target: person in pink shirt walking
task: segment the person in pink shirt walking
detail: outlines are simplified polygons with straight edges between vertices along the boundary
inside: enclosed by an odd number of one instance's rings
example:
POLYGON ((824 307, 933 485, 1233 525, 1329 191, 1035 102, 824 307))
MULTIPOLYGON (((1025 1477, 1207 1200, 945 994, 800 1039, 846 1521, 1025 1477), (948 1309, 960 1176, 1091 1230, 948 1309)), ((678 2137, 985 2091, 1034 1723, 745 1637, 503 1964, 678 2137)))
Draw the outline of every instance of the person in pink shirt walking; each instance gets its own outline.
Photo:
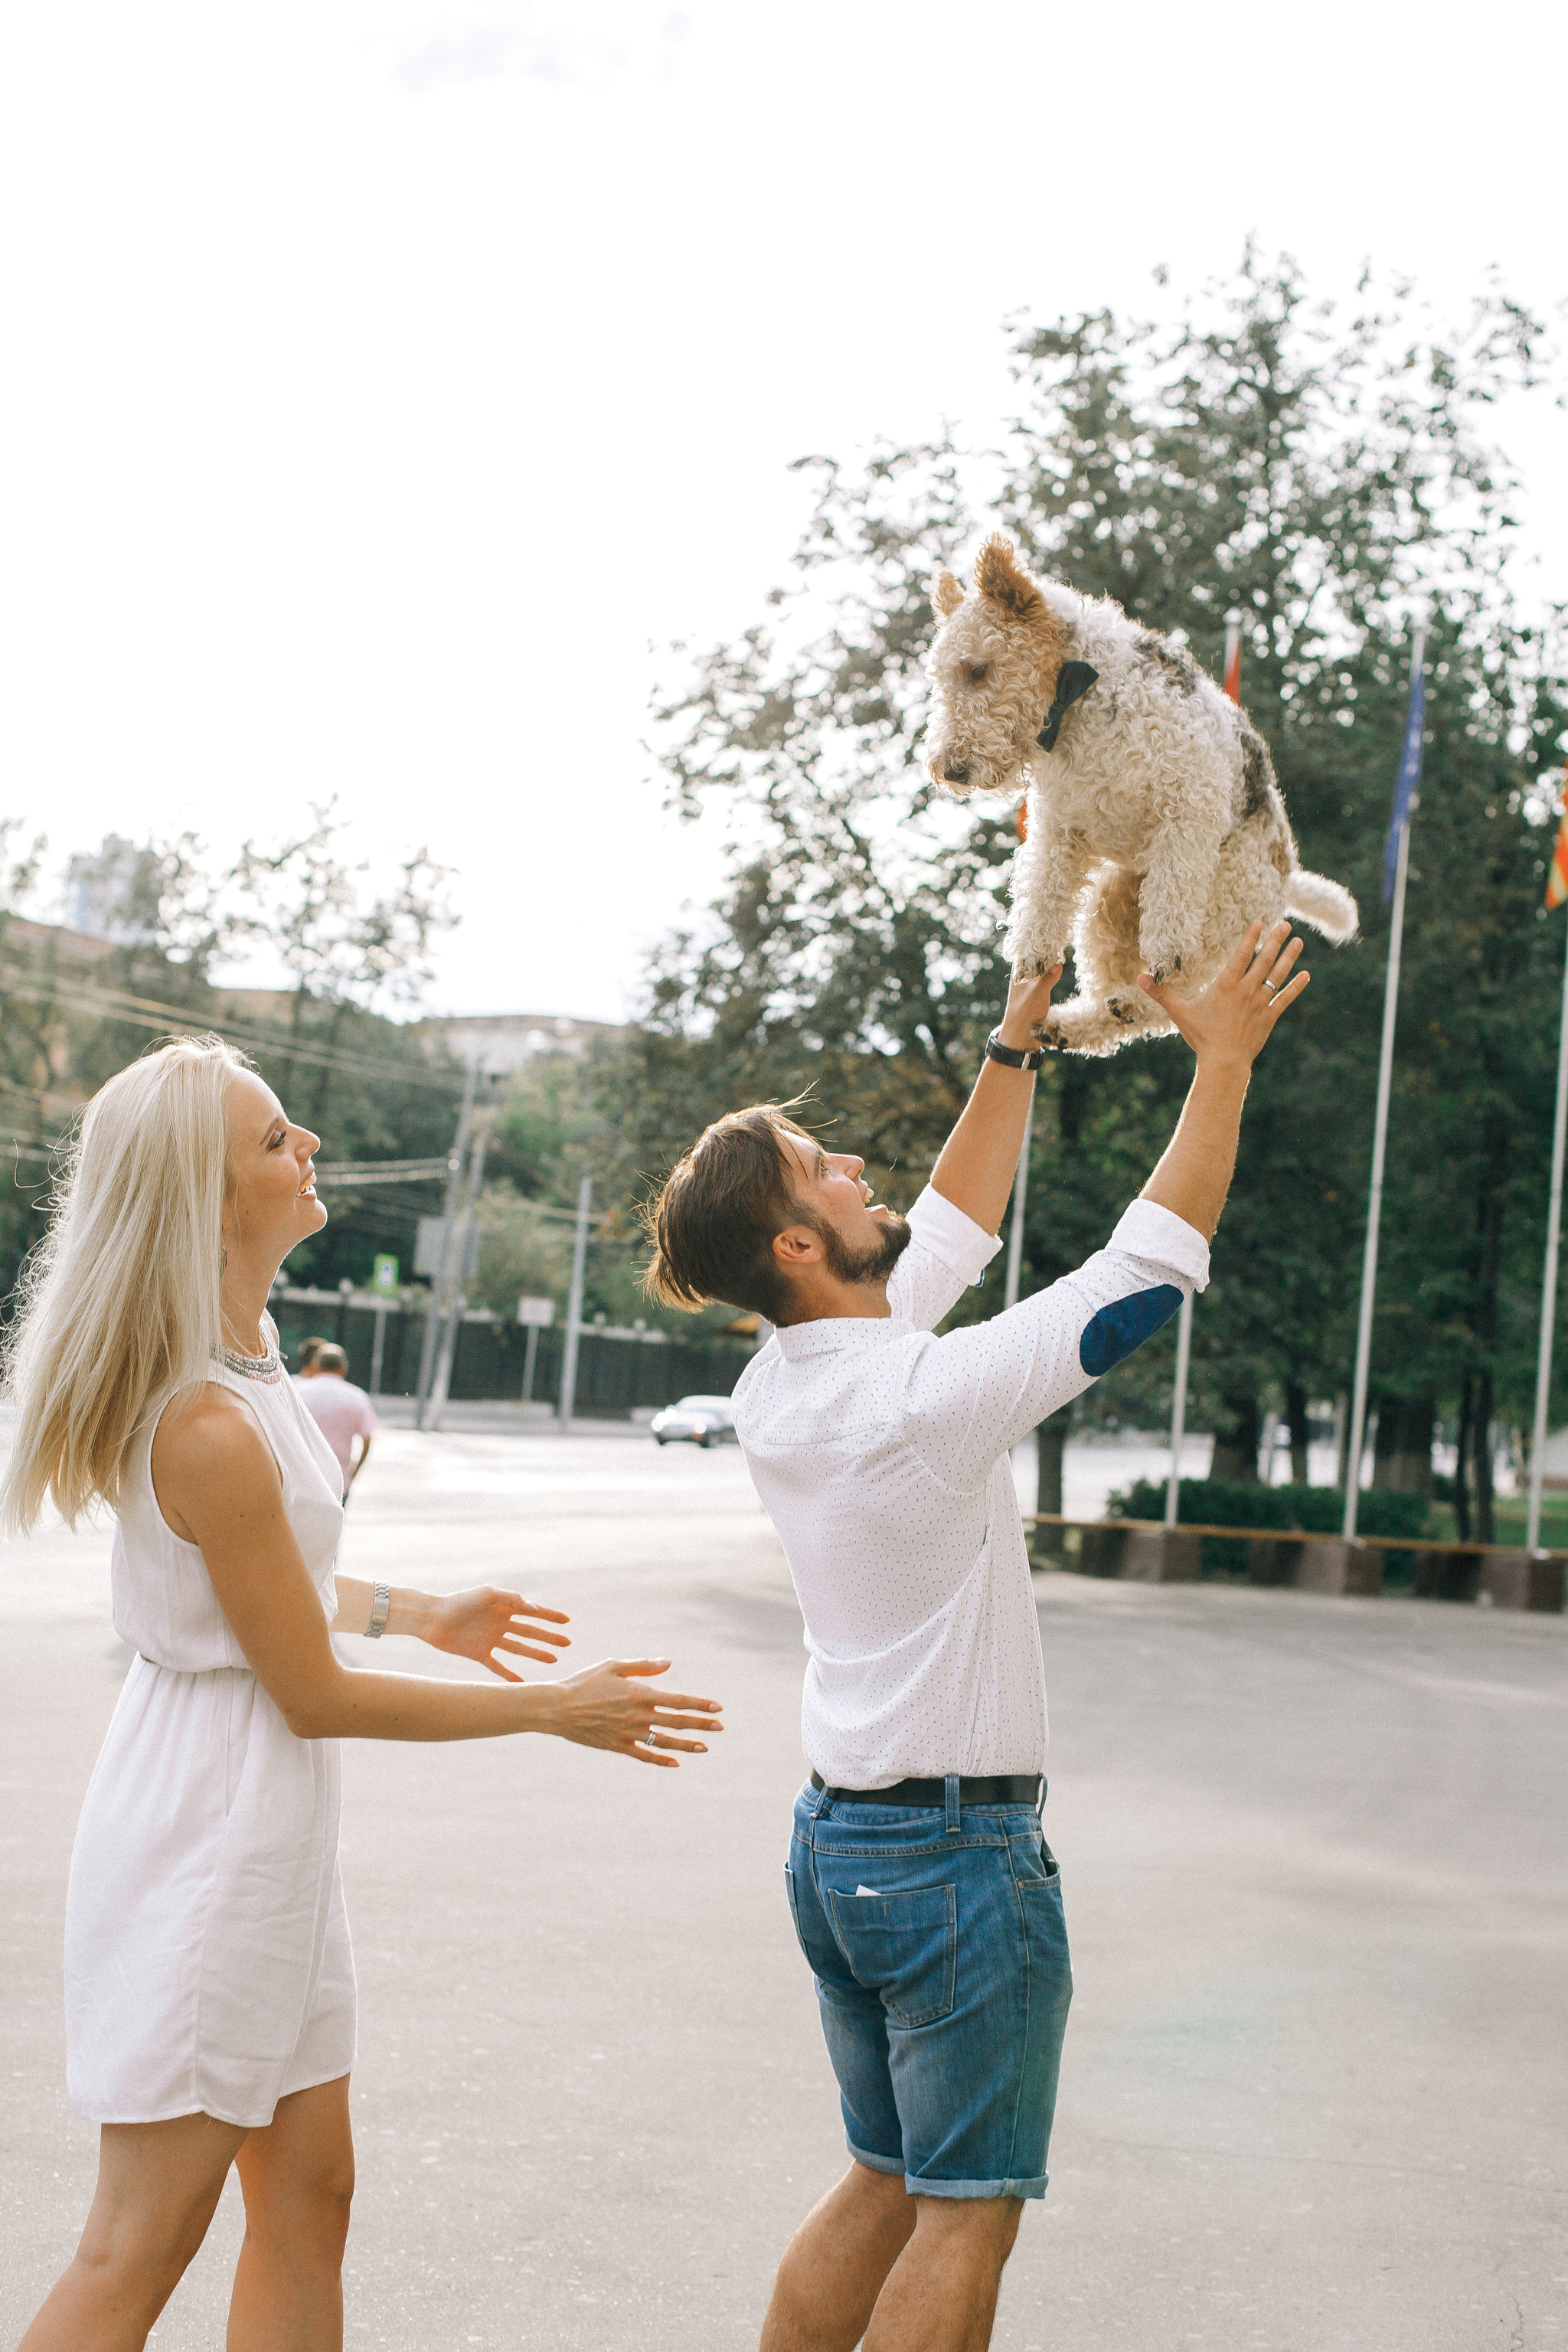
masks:
POLYGON ((353 1481, 368 1459, 372 1436, 378 1423, 369 1395, 347 1380, 347 1358, 343 1349, 329 1343, 319 1349, 308 1378, 299 1382, 299 1393, 337 1458, 342 1470, 345 1505, 353 1481), (361 1440, 361 1449, 355 1460, 353 1450, 355 1436, 361 1440))

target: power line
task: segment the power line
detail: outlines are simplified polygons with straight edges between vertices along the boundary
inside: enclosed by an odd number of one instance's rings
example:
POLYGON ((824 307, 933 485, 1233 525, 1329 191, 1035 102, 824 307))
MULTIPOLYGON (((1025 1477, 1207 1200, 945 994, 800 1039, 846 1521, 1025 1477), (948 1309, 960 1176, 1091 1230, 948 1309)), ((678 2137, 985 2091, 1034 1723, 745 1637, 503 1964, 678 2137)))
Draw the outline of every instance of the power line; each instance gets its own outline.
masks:
POLYGON ((384 1079, 413 1087, 437 1087, 446 1092, 465 1083, 463 1072, 416 1071, 400 1065, 229 1024, 216 1018, 196 1019, 184 1009, 113 991, 98 990, 84 982, 71 987, 7 975, 0 985, 4 992, 36 1003, 58 1003, 65 1007, 150 1030, 166 1029, 184 1034, 216 1034, 246 1051, 273 1057, 283 1055, 325 1068, 384 1079))
POLYGON ((314 1174, 319 1187, 322 1183, 342 1187, 423 1182, 447 1179, 449 1164, 447 1157, 437 1159, 335 1163, 317 1162, 314 1174))

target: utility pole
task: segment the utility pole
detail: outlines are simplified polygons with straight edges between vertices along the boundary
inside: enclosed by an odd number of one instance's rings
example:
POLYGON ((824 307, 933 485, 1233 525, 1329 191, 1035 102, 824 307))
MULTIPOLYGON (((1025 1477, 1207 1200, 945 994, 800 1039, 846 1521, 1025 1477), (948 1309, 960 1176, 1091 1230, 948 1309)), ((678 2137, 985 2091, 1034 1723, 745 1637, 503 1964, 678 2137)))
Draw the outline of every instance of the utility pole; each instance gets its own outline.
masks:
POLYGON ((593 1186, 592 1177, 584 1175, 579 1186, 558 1412, 559 1425, 563 1433, 569 1432, 574 1401, 590 1210, 593 1186))
POLYGON ((441 1261, 430 1288, 421 1355, 415 1425, 420 1431, 426 1426, 426 1415, 435 1365, 437 1346, 447 1297, 448 1269, 459 1268, 462 1261, 454 1255, 457 1216, 477 1085, 477 1057, 468 1064, 455 1139, 447 1164, 448 1173, 445 1204, 441 1261))
POLYGON ((438 1430, 447 1394, 466 1299, 464 1286, 468 1277, 471 1240, 476 1229, 476 1208, 482 1183, 488 1140, 482 1131, 474 1142, 470 1153, 468 1181, 459 1228, 456 1278, 447 1300, 426 1425, 438 1430))

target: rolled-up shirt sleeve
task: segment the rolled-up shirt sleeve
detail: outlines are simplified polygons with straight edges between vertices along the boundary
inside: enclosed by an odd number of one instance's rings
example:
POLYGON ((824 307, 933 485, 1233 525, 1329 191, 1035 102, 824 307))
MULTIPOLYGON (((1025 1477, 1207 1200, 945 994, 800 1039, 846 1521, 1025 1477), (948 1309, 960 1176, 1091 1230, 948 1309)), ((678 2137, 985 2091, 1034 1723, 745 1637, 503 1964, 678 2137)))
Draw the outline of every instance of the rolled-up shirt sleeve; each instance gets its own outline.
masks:
POLYGON ((1002 1245, 999 1238, 990 1234, 928 1184, 909 1211, 908 1220, 913 1238, 889 1279, 888 1295, 890 1312, 921 1330, 932 1331, 966 1288, 975 1283, 1002 1245))
POLYGON ((1038 1423, 1121 1362, 1180 1308, 1184 1296, 1207 1286, 1208 1248, 1201 1234, 1169 1210, 1139 1200, 1122 1216, 1109 1244, 1072 1274, 981 1325, 930 1339, 911 1367, 907 1393, 906 1435, 930 1471, 950 1486, 964 1491, 983 1484, 999 1457, 1038 1423))

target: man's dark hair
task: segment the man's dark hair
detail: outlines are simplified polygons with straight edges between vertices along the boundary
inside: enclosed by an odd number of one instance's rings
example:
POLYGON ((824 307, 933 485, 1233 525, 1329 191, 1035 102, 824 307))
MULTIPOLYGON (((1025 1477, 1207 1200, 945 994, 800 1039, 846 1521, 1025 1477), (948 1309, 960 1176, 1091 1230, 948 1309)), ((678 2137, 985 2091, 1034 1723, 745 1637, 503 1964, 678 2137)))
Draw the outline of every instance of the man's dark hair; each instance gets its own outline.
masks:
POLYGON ((655 1255, 641 1279, 647 1294, 661 1305, 692 1312, 717 1299, 777 1321, 788 1310, 789 1283, 772 1249, 773 1241, 790 1223, 816 1221, 804 1216, 795 1191, 795 1161, 784 1139, 792 1135, 811 1141, 778 1105, 763 1103, 728 1115, 710 1125, 672 1170, 658 1194, 643 1207, 643 1223, 655 1244, 655 1255))

